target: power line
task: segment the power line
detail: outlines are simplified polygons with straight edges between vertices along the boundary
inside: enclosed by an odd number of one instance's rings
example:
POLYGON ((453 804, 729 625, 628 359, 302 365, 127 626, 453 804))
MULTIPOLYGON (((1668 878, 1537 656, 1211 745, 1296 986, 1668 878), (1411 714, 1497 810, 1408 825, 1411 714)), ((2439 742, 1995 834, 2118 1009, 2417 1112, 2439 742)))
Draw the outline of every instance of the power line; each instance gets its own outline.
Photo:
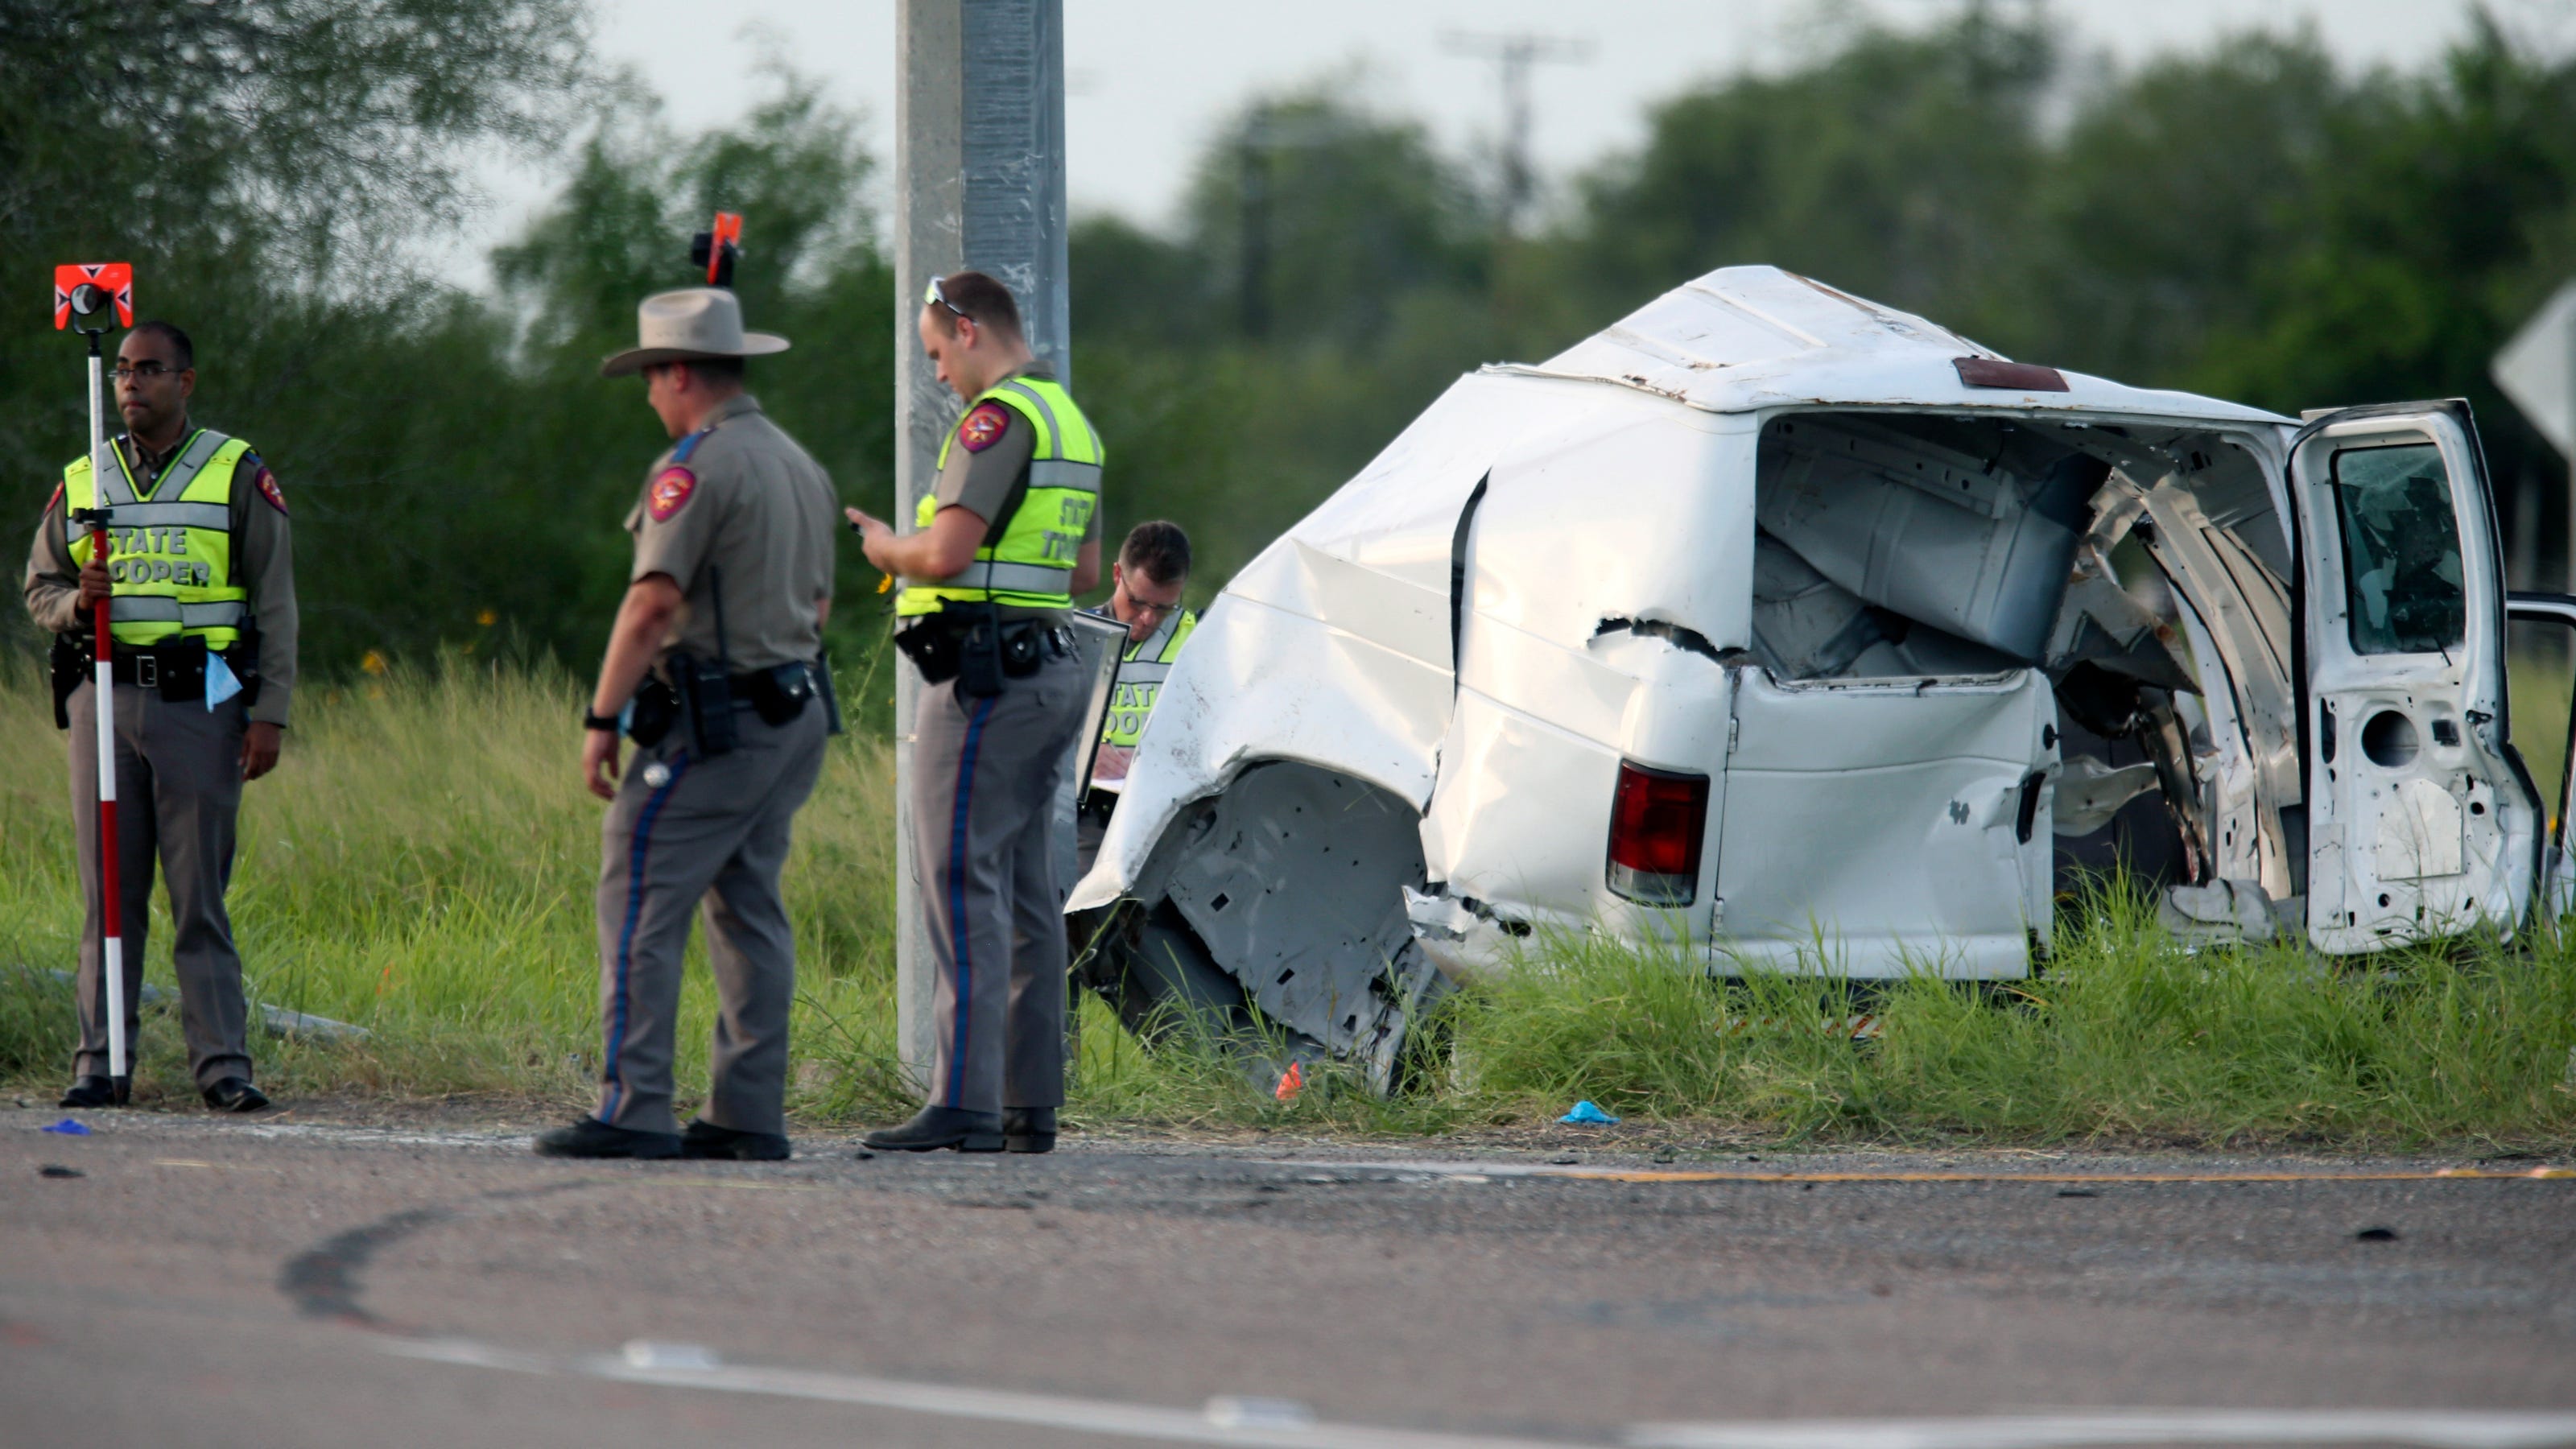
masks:
POLYGON ((1502 92, 1505 128, 1501 159, 1503 169, 1498 224, 1505 233, 1515 230, 1535 190, 1530 153, 1532 121, 1530 74, 1534 65, 1544 62, 1579 64, 1589 61, 1595 47, 1590 39, 1557 37, 1525 32, 1505 33, 1450 31, 1440 37, 1444 51, 1494 61, 1502 92))

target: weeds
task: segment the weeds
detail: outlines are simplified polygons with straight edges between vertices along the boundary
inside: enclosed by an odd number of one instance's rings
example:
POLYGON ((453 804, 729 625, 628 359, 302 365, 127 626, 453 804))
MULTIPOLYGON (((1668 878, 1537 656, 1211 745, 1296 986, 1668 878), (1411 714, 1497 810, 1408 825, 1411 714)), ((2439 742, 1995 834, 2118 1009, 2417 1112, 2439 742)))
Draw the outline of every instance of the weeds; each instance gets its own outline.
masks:
MULTIPOLYGON (((1585 1096, 1636 1123, 1718 1126, 1785 1139, 2248 1140, 2390 1145, 2576 1142, 2576 940, 2543 930, 2517 941, 2471 940, 2331 964, 2293 947, 2188 950, 2163 934, 2146 900, 2104 884, 2065 906, 2043 975, 1987 991, 1921 977, 1876 984, 1769 973, 1721 982, 1684 949, 1565 934, 1530 938, 1519 962, 1455 993, 1416 1035, 1415 1092, 1384 1101, 1332 1063, 1306 1063, 1304 1090, 1282 1102, 1221 1047, 1187 1031, 1148 1053, 1098 1002, 1085 1003, 1071 1123, 1083 1127, 1426 1133, 1545 1123, 1585 1096), (1827 1026, 1866 1012, 1880 1031, 1860 1043, 1827 1026)), ((589 1100, 597 1068, 597 975, 592 907, 600 812, 577 780, 576 685, 568 676, 450 661, 440 668, 308 693, 279 773, 247 789, 232 905, 255 999, 368 1027, 363 1043, 256 1042, 263 1082, 286 1096, 332 1093, 411 1097, 486 1094, 568 1111, 589 1100)), ((894 1047, 890 752, 877 739, 836 740, 785 878, 801 956, 791 1109, 810 1124, 885 1120, 912 1107, 894 1047)), ((28 1095, 60 1089, 73 1042, 67 987, 80 918, 62 744, 34 679, 0 679, 0 1079, 28 1095)), ((173 1013, 147 1010, 139 1077, 146 1096, 184 1097, 188 1084, 173 1013)), ((683 1093, 702 1081, 713 989, 694 946, 678 1039, 683 1093)), ((153 929, 146 974, 169 987, 166 919, 153 929)))

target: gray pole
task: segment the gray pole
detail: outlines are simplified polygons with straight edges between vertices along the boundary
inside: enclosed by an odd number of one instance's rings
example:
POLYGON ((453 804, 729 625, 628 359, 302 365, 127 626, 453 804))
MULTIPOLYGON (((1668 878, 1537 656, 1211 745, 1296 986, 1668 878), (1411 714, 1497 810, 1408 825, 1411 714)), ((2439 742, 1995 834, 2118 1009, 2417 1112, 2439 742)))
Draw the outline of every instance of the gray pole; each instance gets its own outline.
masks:
MULTIPOLYGON (((963 268, 988 272, 1010 287, 1022 307, 1032 348, 1069 386, 1062 0, 898 0, 897 45, 902 67, 896 116, 894 263, 896 295, 896 528, 910 534, 918 499, 932 488, 941 438, 962 410, 959 399, 935 379, 915 332, 927 279, 963 268)), ((917 1083, 928 1058, 932 992, 923 909, 913 872, 910 791, 918 678, 908 662, 897 665, 896 756, 898 1048, 917 1083)))

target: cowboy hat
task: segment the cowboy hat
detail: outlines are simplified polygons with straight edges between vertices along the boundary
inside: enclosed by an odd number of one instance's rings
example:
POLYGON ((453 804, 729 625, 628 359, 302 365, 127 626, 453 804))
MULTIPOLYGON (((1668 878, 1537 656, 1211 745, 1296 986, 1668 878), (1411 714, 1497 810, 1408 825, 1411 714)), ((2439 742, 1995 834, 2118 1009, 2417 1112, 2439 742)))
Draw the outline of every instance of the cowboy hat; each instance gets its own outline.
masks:
POLYGON ((704 358, 737 358, 774 354, 788 349, 790 343, 781 336, 743 330, 739 301, 732 292, 707 286, 659 293, 646 298, 639 308, 639 346, 609 357, 600 365, 603 377, 627 376, 653 364, 704 358))

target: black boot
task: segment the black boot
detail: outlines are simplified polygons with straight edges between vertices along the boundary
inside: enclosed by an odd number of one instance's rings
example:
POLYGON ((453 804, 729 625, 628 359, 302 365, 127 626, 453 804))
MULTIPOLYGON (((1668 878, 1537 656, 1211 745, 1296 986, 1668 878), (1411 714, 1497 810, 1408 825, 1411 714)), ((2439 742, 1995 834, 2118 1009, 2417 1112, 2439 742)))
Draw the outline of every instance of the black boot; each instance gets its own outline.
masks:
POLYGON ((1051 1152, 1056 1142, 1056 1109, 1051 1107, 1016 1108, 1006 1107, 1003 1113, 1004 1148, 1011 1153, 1037 1154, 1051 1152))
POLYGON ((64 1108, 95 1109, 124 1105, 129 1097, 129 1084, 101 1075, 81 1075, 60 1099, 58 1105, 64 1108))
POLYGON ((669 1159, 681 1155, 681 1135, 622 1128, 586 1116, 570 1125, 535 1137, 533 1149, 538 1155, 575 1158, 669 1159))
POLYGON ((999 1152, 1005 1147, 1000 1114, 928 1105, 905 1124, 868 1133, 862 1140, 867 1148, 890 1151, 929 1151, 953 1148, 966 1152, 999 1152))
POLYGON ((783 1135, 736 1130, 701 1120, 693 1120, 687 1124, 681 1137, 680 1154, 683 1158, 753 1161, 776 1161, 791 1157, 790 1141, 783 1135))
POLYGON ((240 1114, 257 1111, 270 1106, 269 1099, 246 1079, 239 1077, 226 1077, 203 1089, 202 1096, 209 1109, 240 1114))

